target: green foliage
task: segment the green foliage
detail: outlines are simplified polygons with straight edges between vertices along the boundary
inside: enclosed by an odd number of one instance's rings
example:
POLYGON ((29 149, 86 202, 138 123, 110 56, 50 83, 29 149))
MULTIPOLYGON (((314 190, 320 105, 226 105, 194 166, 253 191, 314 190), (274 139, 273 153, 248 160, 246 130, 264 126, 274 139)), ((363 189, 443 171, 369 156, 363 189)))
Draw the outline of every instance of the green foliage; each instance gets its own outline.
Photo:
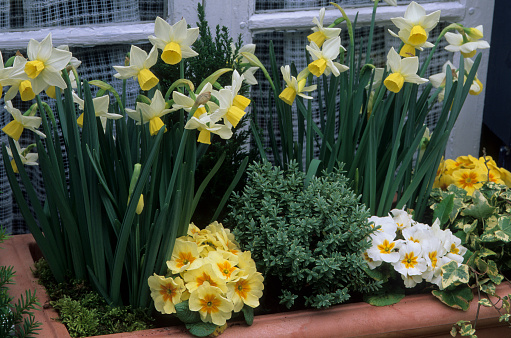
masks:
POLYGON ((373 231, 367 220, 369 214, 367 209, 349 187, 347 178, 338 170, 320 177, 309 176, 308 186, 304 184, 307 176, 299 169, 297 163, 291 163, 286 171, 267 163, 253 163, 249 166, 248 173, 249 180, 242 193, 234 195, 231 201, 228 221, 243 250, 250 250, 258 268, 265 277, 265 293, 270 289, 278 290, 279 301, 289 308, 295 305, 304 305, 319 308, 326 307, 346 301, 353 292, 371 292, 379 289, 381 282, 373 280, 364 270, 366 266, 361 253, 371 245, 366 239, 373 231))
MULTIPOLYGON (((9 284, 14 284, 13 278, 15 274, 12 266, 0 266, 0 337, 34 337, 40 328, 41 323, 36 321, 34 316, 33 311, 38 309, 40 305, 37 301, 35 293, 30 290, 26 290, 24 295, 20 295, 19 299, 14 303, 11 302, 15 299, 9 293, 9 284)), ((3 227, 0 227, 0 244, 4 242, 8 237, 3 227)))
POLYGON ((383 288, 372 293, 368 294, 364 294, 364 301, 374 306, 386 306, 398 303, 400 301, 405 297, 405 291, 402 287, 396 286, 400 284, 394 283, 395 284, 385 283, 383 288))
POLYGON ((472 290, 465 284, 454 286, 441 290, 433 290, 432 294, 436 297, 443 303, 453 308, 459 309, 465 311, 469 310, 470 303, 473 299, 473 295, 472 290))
POLYGON ((475 330, 476 329, 472 328, 472 324, 468 321, 461 320, 456 323, 453 326, 450 333, 452 337, 456 337, 457 333, 458 333, 462 336, 467 336, 473 338, 478 338, 475 334, 475 330))

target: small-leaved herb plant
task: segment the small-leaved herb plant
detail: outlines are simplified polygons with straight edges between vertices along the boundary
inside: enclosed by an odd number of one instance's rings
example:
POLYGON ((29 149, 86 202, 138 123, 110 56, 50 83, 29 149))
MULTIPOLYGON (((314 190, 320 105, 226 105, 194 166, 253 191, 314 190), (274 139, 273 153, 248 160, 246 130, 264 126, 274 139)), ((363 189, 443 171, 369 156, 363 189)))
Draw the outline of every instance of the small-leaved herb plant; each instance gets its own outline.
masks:
POLYGON ((370 278, 364 271, 366 264, 361 255, 371 244, 365 239, 374 231, 368 223, 369 211, 348 186, 348 179, 338 170, 324 174, 320 178, 303 173, 295 162, 291 163, 286 171, 267 162, 250 164, 248 171, 248 181, 242 193, 233 195, 230 205, 231 210, 228 221, 243 250, 250 250, 259 270, 265 277, 265 292, 272 294, 269 289, 278 290, 275 294, 286 307, 301 306, 324 308, 347 301, 354 292, 371 292, 381 288, 381 283, 370 278))

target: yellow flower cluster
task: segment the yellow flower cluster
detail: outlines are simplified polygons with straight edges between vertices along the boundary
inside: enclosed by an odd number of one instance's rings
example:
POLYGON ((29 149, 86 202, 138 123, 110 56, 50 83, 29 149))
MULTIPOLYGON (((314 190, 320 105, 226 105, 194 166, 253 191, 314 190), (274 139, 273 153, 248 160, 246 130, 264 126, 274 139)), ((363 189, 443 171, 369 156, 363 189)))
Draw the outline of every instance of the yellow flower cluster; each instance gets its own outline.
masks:
POLYGON ((246 305, 253 308, 257 307, 264 288, 262 274, 257 272, 255 263, 249 251, 242 252, 229 229, 225 229, 221 223, 214 222, 201 231, 193 222, 189 226, 187 235, 176 239, 171 259, 167 264, 170 277, 154 275, 148 278, 148 282, 156 309, 162 313, 167 314, 176 313, 175 304, 188 300, 190 311, 199 311, 202 321, 224 326, 227 319, 231 319, 232 311, 238 312, 246 305))
POLYGON ((468 195, 472 195, 475 190, 480 188, 485 182, 490 181, 499 184, 504 184, 511 188, 511 173, 507 170, 503 168, 499 168, 491 156, 481 157, 478 159, 470 155, 458 157, 456 160, 448 159, 441 162, 438 169, 433 188, 439 188, 446 190, 449 185, 453 184, 466 190, 468 195))

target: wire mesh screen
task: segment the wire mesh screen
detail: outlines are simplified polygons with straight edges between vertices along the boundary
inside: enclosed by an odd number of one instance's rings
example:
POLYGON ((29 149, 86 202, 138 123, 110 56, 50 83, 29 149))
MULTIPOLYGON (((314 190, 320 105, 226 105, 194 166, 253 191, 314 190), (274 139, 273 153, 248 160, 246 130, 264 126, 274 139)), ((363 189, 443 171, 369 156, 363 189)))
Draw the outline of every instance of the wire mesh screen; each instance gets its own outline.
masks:
MULTIPOLYGON (((294 64, 298 72, 307 67, 305 46, 309 43, 306 38, 310 31, 280 31, 278 32, 268 32, 255 35, 253 41, 257 46, 256 53, 266 68, 270 70, 270 60, 269 51, 270 43, 273 43, 277 66, 294 64)), ((270 147, 268 131, 268 124, 273 122, 273 128, 276 133, 277 145, 280 145, 279 129, 276 120, 271 120, 271 116, 276 116, 275 104, 270 93, 270 87, 262 72, 256 72, 259 86, 252 91, 255 117, 262 133, 265 147, 270 147)), ((388 50, 393 46, 398 48, 400 41, 389 34, 386 27, 375 27, 371 56, 376 67, 385 67, 388 50)), ((443 64, 448 60, 452 61, 452 53, 445 51, 446 43, 444 39, 438 47, 431 61, 427 71, 425 77, 441 72, 443 64)), ((369 27, 360 27, 355 30, 355 41, 361 41, 361 54, 364 61, 369 31, 369 27)), ((436 103, 426 119, 426 123, 430 130, 433 131, 441 112, 441 104, 436 103)), ((314 121, 320 125, 317 91, 307 94, 314 98, 311 102, 314 121)), ((430 34, 430 41, 434 41, 441 31, 448 24, 440 23, 430 34)), ((347 46, 349 42, 347 30, 343 29, 341 33, 341 44, 347 46)), ((420 64, 422 64, 429 53, 427 49, 420 55, 420 64)), ((295 124, 295 135, 298 128, 295 124)), ((277 74, 281 75, 279 67, 277 74)))
POLYGON ((156 16, 164 16, 164 0, 91 0, 87 1, 77 0, 0 0, 0 4, 3 9, 0 14, 0 28, 30 28, 60 26, 69 26, 101 24, 124 22, 132 22, 149 21, 154 20, 156 16))
MULTIPOLYGON (((286 0, 282 1, 268 0, 256 0, 255 7, 256 11, 261 11, 285 9, 300 9, 324 7, 329 6, 330 0, 286 0)), ((338 3, 340 6, 347 7, 370 6, 374 5, 372 0, 337 0, 332 2, 338 3)), ((444 1, 449 1, 447 0, 416 0, 416 2, 421 3, 444 1)), ((397 5, 405 5, 409 4, 410 0, 397 0, 397 5)), ((384 0, 380 0, 381 5, 387 5, 384 0)))

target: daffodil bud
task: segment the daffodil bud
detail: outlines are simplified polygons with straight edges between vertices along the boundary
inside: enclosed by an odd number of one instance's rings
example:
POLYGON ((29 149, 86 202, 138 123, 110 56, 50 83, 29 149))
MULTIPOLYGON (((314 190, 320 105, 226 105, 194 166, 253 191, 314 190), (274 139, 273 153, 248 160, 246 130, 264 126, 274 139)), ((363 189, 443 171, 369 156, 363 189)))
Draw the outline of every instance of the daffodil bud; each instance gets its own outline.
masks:
POLYGON ((195 101, 195 105, 199 106, 201 105, 205 105, 211 98, 211 92, 209 91, 205 92, 204 92, 197 96, 196 100, 195 101))

